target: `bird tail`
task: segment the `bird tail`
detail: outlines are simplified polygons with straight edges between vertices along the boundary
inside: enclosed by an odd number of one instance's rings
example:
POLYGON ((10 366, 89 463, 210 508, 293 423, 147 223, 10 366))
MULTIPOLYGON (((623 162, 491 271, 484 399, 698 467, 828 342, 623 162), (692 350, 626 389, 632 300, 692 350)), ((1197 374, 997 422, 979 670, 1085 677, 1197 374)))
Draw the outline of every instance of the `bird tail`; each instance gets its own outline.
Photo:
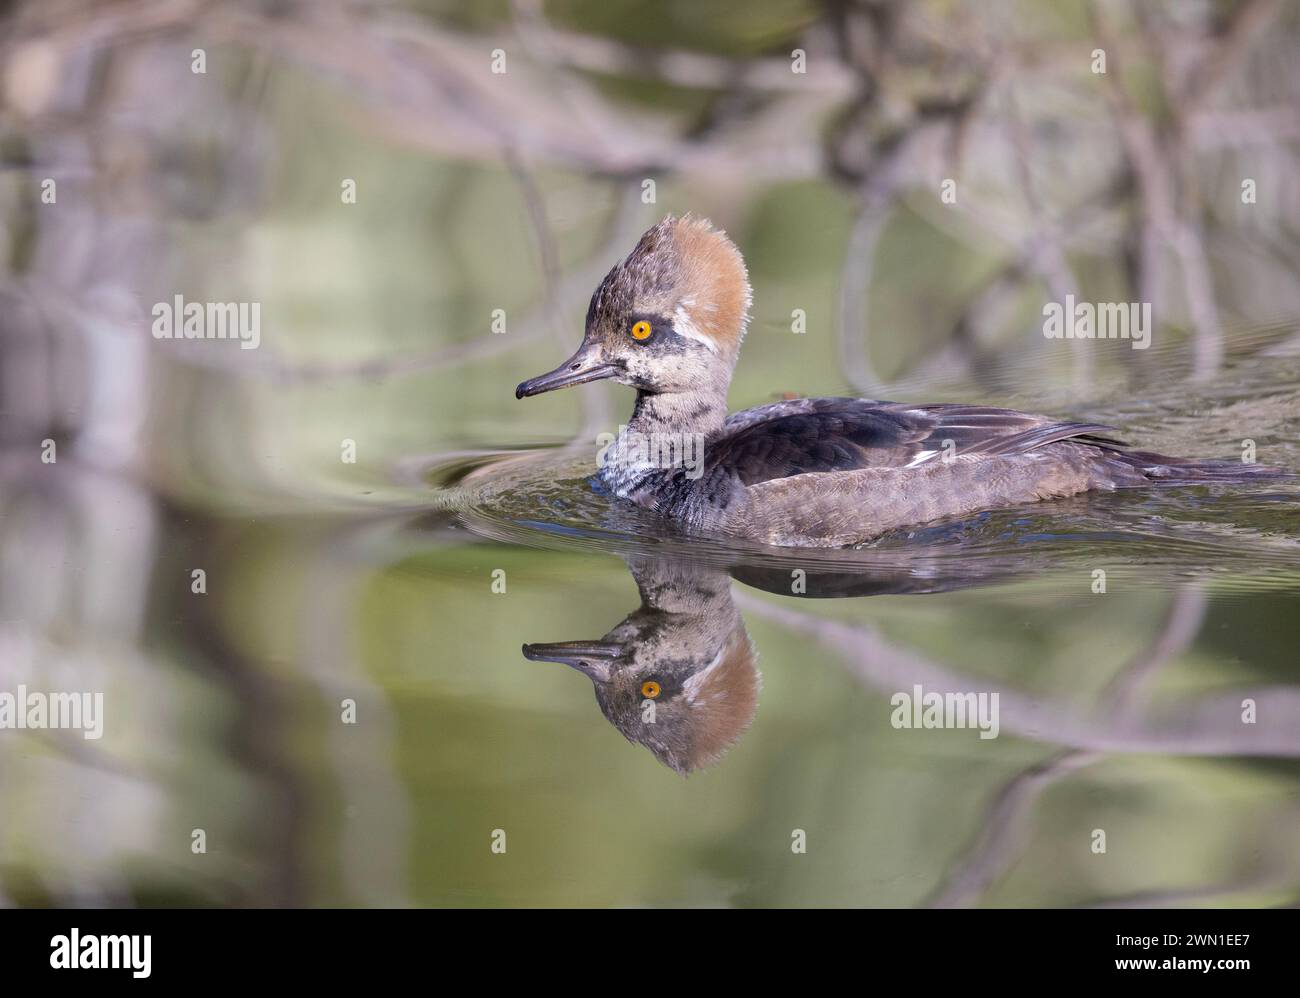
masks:
POLYGON ((1240 461, 1178 458, 1152 452, 1124 450, 1116 450, 1113 456, 1142 475, 1149 483, 1169 485, 1222 484, 1242 484, 1296 478, 1295 473, 1275 466, 1244 463, 1240 461))

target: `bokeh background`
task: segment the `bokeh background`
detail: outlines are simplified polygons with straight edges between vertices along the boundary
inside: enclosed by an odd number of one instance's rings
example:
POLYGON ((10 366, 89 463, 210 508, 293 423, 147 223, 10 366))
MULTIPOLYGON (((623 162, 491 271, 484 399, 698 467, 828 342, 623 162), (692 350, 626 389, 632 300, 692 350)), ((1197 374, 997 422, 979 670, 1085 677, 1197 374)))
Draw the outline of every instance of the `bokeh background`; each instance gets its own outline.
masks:
POLYGON ((629 390, 604 384, 518 403, 512 387, 568 355, 597 281, 663 213, 697 211, 729 230, 747 255, 755 312, 730 400, 736 409, 795 393, 985 402, 1115 423, 1132 441, 1176 453, 1234 457, 1250 439, 1264 461, 1300 468, 1300 5, 1282 0, 896 2, 568 0, 467 3, 304 0, 11 0, 0 5, 0 690, 27 684, 106 692, 107 736, 0 731, 0 902, 16 904, 384 905, 1295 904, 1300 883, 1300 695, 1295 665, 1300 538, 1294 486, 1222 496, 1118 498, 980 519, 944 563, 956 591, 801 603, 737 588, 766 684, 754 728, 717 767, 683 780, 604 724, 582 676, 520 659, 521 642, 599 636, 638 604, 621 556, 638 531, 600 539, 602 515, 572 475, 553 491, 508 478, 490 502, 464 492, 463 473, 524 448, 586 447, 630 408, 629 390), (941 665, 1048 704, 984 744, 967 732, 900 732, 888 727, 891 670, 941 665), (1153 346, 1044 339, 1041 306, 1065 298, 1152 303, 1153 346), (151 338, 152 303, 185 299, 262 303, 261 346, 151 338), (977 566, 996 556, 1034 570, 996 583, 977 566), (1243 697, 1269 705, 1258 735, 1238 721, 1243 697), (1098 564, 1111 571, 1107 596, 1088 590, 1098 564), (792 828, 809 831, 808 855, 790 854, 792 828), (1108 829, 1109 853, 1089 851, 1092 829, 1108 829), (358 724, 340 724, 341 699, 358 702, 358 724), (489 852, 493 828, 509 833, 507 854, 489 852), (193 569, 207 571, 207 594, 191 593, 193 569))

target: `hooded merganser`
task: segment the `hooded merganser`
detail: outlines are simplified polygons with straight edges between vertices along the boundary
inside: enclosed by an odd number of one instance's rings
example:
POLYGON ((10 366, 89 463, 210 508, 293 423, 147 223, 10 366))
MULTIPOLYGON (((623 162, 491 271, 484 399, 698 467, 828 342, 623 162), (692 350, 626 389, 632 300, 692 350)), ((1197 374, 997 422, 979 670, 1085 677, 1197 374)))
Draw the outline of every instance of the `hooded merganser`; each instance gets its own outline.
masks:
POLYGON ((834 547, 859 543, 904 526, 1089 491, 1132 487, 1237 482, 1283 474, 1277 469, 1228 461, 1203 461, 1130 450, 1103 425, 1057 420, 1006 409, 960 404, 912 405, 854 398, 808 398, 783 401, 727 415, 727 392, 748 320, 751 290, 743 257, 730 239, 707 219, 669 216, 646 232, 626 259, 611 270, 592 296, 580 349, 555 370, 519 384, 517 399, 608 377, 638 390, 633 415, 606 452, 597 477, 613 494, 668 515, 691 529, 753 539, 772 545, 834 547), (651 449, 666 453, 687 436, 703 442, 699 467, 646 458, 651 449), (670 442, 647 450, 645 440, 670 442))

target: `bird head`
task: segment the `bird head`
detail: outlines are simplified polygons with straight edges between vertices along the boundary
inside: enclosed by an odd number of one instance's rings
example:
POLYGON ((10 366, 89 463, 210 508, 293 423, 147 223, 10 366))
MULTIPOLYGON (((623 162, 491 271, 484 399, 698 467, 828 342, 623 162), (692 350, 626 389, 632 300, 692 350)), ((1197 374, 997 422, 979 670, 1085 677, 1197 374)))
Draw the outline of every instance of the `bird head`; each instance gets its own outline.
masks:
POLYGON ((608 377, 649 394, 686 394, 720 390, 724 397, 747 324, 751 292, 743 257, 729 237, 706 220, 690 216, 668 217, 645 232, 629 256, 611 270, 593 294, 586 318, 583 341, 575 354, 554 370, 519 384, 516 391, 517 399, 608 377))

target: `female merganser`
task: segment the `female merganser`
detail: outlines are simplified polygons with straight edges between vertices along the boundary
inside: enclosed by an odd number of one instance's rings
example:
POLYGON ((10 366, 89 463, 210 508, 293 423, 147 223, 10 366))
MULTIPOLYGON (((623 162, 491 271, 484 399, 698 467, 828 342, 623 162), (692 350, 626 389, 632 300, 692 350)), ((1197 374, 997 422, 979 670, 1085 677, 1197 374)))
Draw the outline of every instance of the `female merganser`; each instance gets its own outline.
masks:
POLYGON ((1202 461, 1129 450, 1100 424, 1061 421, 1006 409, 959 404, 913 405, 854 398, 796 398, 727 415, 727 392, 748 320, 751 290, 743 257, 729 238, 706 219, 667 217, 646 232, 626 259, 612 269, 591 297, 581 347, 556 370, 519 384, 517 399, 608 377, 638 390, 633 415, 606 452, 597 476, 613 494, 668 515, 690 529, 747 538, 778 546, 838 547, 863 542, 900 527, 1092 490, 1247 481, 1282 474, 1277 469, 1228 461, 1202 461), (689 467, 662 456, 682 453, 690 439, 702 442, 701 461, 689 467))

